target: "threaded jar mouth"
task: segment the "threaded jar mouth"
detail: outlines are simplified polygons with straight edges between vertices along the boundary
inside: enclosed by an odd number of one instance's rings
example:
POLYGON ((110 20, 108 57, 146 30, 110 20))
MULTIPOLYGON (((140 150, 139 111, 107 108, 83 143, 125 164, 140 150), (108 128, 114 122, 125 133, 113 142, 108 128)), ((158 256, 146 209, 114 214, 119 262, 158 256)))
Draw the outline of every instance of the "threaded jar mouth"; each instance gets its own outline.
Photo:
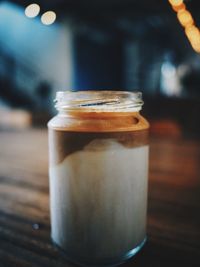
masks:
POLYGON ((56 94, 55 105, 56 109, 61 110, 70 110, 75 111, 77 110, 83 112, 136 112, 141 110, 143 103, 142 96, 142 92, 115 91, 103 90, 96 91, 90 90, 92 91, 58 91, 56 94))

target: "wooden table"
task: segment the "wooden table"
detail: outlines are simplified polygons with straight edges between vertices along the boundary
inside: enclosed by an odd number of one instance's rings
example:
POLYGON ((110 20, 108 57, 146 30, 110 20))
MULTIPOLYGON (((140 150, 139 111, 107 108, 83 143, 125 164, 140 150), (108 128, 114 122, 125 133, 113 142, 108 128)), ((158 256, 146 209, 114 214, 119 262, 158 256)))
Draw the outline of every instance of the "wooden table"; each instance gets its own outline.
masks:
MULTIPOLYGON (((0 267, 60 267, 69 267, 74 265, 66 261, 52 245, 50 239, 49 204, 48 171, 47 140, 47 130, 32 130, 0 132, 0 267)), ((122 266, 162 267, 183 266, 200 266, 200 142, 191 140, 180 139, 152 138, 151 143, 149 196, 148 225, 148 241, 144 248, 136 257, 122 266)))

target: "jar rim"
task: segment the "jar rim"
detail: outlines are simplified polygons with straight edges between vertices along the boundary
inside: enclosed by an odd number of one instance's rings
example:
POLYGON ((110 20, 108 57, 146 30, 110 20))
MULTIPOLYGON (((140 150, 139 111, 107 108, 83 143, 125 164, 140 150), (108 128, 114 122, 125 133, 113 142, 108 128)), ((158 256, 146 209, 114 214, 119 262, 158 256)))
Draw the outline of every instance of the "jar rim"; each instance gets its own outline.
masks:
POLYGON ((86 91, 58 91, 56 94, 55 105, 56 109, 61 110, 77 110, 83 112, 128 112, 126 111, 132 112, 136 112, 142 109, 143 102, 142 97, 142 93, 138 91, 125 91, 103 90, 88 90, 86 91))

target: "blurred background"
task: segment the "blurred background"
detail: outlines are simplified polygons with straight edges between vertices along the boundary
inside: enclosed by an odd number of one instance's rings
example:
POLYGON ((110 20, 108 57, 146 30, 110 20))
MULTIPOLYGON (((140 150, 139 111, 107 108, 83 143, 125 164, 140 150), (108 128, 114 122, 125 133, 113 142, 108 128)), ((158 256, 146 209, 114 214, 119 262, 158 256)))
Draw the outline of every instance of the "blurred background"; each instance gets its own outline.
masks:
MULTIPOLYGON (((4 1, 0 0, 0 267, 59 267, 70 266, 51 244, 50 235, 48 167, 47 121, 56 114, 53 101, 57 90, 113 90, 142 91, 145 104, 141 112, 149 121, 151 126, 149 176, 148 217, 147 227, 148 239, 144 254, 127 263, 126 267, 158 267, 200 267, 200 116, 200 0, 45 0, 16 0, 4 1)), ((94 227, 88 225, 88 229, 94 232, 94 227)), ((80 218, 76 211, 73 216, 80 218)), ((93 208, 95 203, 87 203, 93 208)), ((111 191, 118 196, 118 191, 111 191)))
POLYGON ((53 101, 56 91, 63 90, 108 89, 133 91, 138 90, 143 92, 145 102, 143 113, 151 122, 151 130, 154 134, 179 136, 183 135, 198 138, 200 133, 200 35, 198 27, 200 27, 200 4, 198 0, 162 0, 139 1, 135 0, 66 0, 30 1, 16 0, 14 1, 0 1, 0 129, 29 127, 33 125, 42 125, 46 128, 46 122, 55 112, 53 101))

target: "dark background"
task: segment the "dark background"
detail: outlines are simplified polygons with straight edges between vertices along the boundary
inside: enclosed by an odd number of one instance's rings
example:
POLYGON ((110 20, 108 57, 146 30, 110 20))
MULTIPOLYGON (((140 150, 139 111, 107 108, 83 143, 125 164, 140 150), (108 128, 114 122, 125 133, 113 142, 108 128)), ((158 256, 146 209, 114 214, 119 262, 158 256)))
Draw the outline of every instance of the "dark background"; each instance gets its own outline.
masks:
MULTIPOLYGON (((194 51, 185 34, 184 29, 177 20, 177 15, 168 1, 153 0, 149 1, 141 0, 64 0, 37 1, 41 8, 40 14, 35 18, 27 18, 24 13, 25 7, 33 2, 20 0, 18 1, 0 1, 0 110, 4 117, 0 124, 1 128, 24 126, 35 124, 46 125, 46 121, 55 113, 53 102, 56 91, 61 90, 110 89, 121 90, 138 90, 143 92, 145 103, 143 113, 152 123, 152 130, 161 134, 168 132, 198 137, 200 132, 200 121, 199 117, 200 109, 200 55, 194 51), (41 14, 48 10, 53 10, 57 16, 56 22, 48 26, 43 25, 40 20, 41 14), (4 114, 8 117, 6 121, 4 114)), ((198 0, 189 0, 184 2, 191 13, 197 26, 200 26, 200 6, 198 0)))

